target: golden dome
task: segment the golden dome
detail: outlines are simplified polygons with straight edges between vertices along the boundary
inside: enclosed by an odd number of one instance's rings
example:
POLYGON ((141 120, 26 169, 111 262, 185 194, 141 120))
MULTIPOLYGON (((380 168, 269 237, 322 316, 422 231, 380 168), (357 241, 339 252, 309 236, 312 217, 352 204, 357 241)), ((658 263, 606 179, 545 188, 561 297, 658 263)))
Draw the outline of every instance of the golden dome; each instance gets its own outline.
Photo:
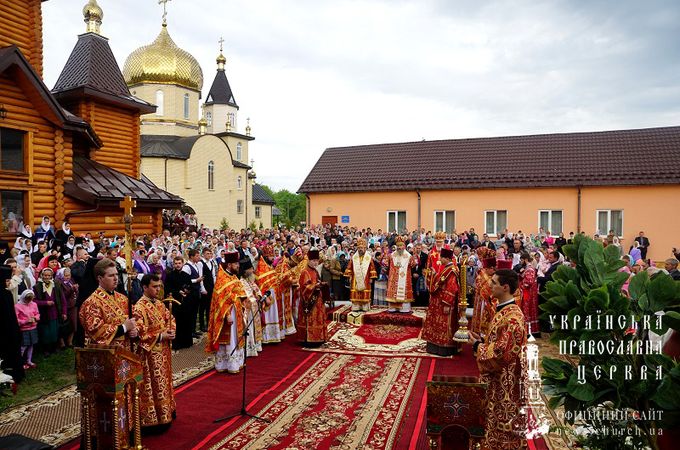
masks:
POLYGON ((217 57, 216 62, 219 64, 225 64, 226 62, 226 58, 221 52, 220 55, 217 57))
POLYGON ((103 16, 103 12, 95 0, 89 0, 87 4, 84 6, 82 11, 84 18, 85 23, 88 24, 86 31, 91 32, 99 33, 100 32, 99 28, 102 22, 103 16))
POLYGON ((129 55, 124 65, 123 72, 125 80, 128 85, 143 83, 152 83, 175 84, 201 91, 203 84, 203 76, 201 68, 197 60, 190 54, 176 45, 167 31, 167 26, 163 25, 160 33, 153 43, 139 48, 129 55))

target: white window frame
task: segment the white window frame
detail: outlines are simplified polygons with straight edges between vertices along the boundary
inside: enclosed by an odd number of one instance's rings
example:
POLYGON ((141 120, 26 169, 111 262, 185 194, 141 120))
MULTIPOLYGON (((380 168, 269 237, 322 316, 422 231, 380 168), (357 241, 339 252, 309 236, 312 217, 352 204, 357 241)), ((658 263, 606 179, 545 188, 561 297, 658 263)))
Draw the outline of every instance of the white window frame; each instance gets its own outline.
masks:
POLYGON ((156 114, 158 116, 163 116, 164 114, 164 94, 163 90, 157 90, 156 93, 156 107, 157 105, 156 114))
POLYGON ((442 231, 448 234, 452 233, 456 226, 456 210, 434 210, 433 215, 433 228, 435 232, 442 231), (446 216, 448 212, 453 212, 453 224, 450 228, 450 232, 447 228, 446 216), (442 219, 443 229, 441 230, 437 229, 437 214, 442 214, 443 218, 442 219))
POLYGON ((212 126, 212 120, 213 120, 212 116, 212 112, 207 112, 206 114, 206 118, 207 124, 208 126, 212 126))
POLYGON ((243 207, 244 201, 240 199, 238 200, 237 201, 237 214, 243 214, 243 207))
POLYGON ((595 213, 596 215, 595 221, 596 225, 596 233, 600 235, 600 237, 606 237, 608 234, 610 229, 612 229, 611 215, 612 211, 621 211, 621 227, 620 234, 616 237, 622 237, 624 232, 624 226, 625 220, 624 209, 597 209, 595 213), (604 233, 600 233, 599 214, 602 212, 607 212, 607 225, 604 229, 604 233))
POLYGON ((242 190, 242 178, 243 177, 239 176, 237 178, 237 188, 238 190, 242 190))
POLYGON ((242 146, 241 142, 238 142, 236 145, 236 157, 237 161, 241 161, 242 159, 242 146))
POLYGON ((189 120, 190 116, 190 97, 188 93, 185 93, 183 99, 183 115, 185 120, 189 120))
POLYGON ((259 206, 255 206, 254 209, 255 218, 261 218, 261 207, 259 206))
POLYGON ((214 172, 215 166, 214 161, 209 161, 208 166, 208 190, 212 191, 213 189, 214 191, 214 172))
POLYGON ((548 212, 548 222, 549 226, 548 228, 544 228, 546 232, 551 230, 551 237, 558 237, 559 233, 564 231, 564 211, 561 209, 539 209, 537 215, 538 226, 537 229, 540 230, 541 228, 541 213, 548 212), (560 232, 558 232, 556 234, 552 228, 552 218, 553 212, 557 212, 558 210, 561 214, 560 232))
POLYGON ((406 210, 387 210, 386 213, 386 228, 388 233, 393 231, 389 228, 390 214, 395 214, 395 222, 396 233, 400 233, 403 231, 399 229, 399 213, 404 213, 404 228, 408 227, 407 226, 407 221, 408 215, 406 210))
POLYGON ((507 210, 485 210, 484 213, 483 221, 485 233, 490 237, 497 237, 499 233, 495 233, 498 228, 498 211, 505 211, 506 215, 506 221, 505 228, 507 228, 509 220, 508 219, 509 214, 507 210), (494 230, 490 233, 486 228, 487 223, 486 222, 487 213, 491 213, 490 212, 494 213, 494 230))

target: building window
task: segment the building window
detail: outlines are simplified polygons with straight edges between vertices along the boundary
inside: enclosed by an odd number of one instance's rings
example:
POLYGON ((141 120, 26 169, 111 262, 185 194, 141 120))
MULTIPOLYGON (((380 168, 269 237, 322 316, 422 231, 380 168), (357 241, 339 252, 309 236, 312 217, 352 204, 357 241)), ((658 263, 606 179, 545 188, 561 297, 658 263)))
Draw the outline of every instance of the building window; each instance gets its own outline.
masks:
POLYGON ((208 126, 212 126, 212 114, 211 112, 207 112, 206 114, 206 118, 207 124, 208 126))
POLYGON ((227 123, 232 132, 236 130, 236 118, 234 113, 228 113, 227 116, 227 123))
POLYGON ((214 163, 215 162, 211 161, 208 164, 208 189, 210 190, 214 190, 214 163))
POLYGON ((545 233, 549 233, 553 236, 557 236, 563 232, 563 214, 562 210, 539 210, 539 229, 542 229, 545 233))
POLYGON ((25 132, 17 130, 5 128, 0 128, 0 170, 24 172, 24 144, 25 132))
POLYGON ((189 118, 189 94, 185 94, 184 97, 184 104, 183 102, 184 110, 184 119, 188 120, 189 118))
POLYGON ((261 207, 259 206, 255 206, 254 211, 255 209, 255 218, 261 218, 261 207))
POLYGON ((451 234, 455 228, 455 211, 451 210, 439 210, 434 212, 435 232, 442 231, 446 232, 447 234, 451 234))
POLYGON ((237 213, 239 214, 243 214, 243 200, 237 200, 237 213))
POLYGON ((406 211, 387 211, 387 232, 403 232, 406 228, 406 211))
POLYGON ((485 233, 489 235, 499 235, 504 232, 507 227, 507 210, 490 210, 485 212, 485 233))
POLYGON ((237 161, 241 161, 242 159, 242 145, 239 141, 236 146, 236 159, 237 161))
POLYGON ((24 193, 20 191, 0 191, 0 207, 2 211, 2 226, 0 232, 5 233, 18 233, 20 225, 23 221, 24 205, 24 193))
POLYGON ((242 189, 242 178, 243 177, 239 176, 237 178, 237 189, 240 190, 242 189))
POLYGON ((623 210, 597 210, 597 233, 601 236, 608 236, 609 230, 613 230, 614 234, 619 237, 623 235, 623 210))
POLYGON ((157 90, 156 93, 156 104, 157 108, 156 113, 157 116, 163 116, 164 114, 164 92, 161 90, 157 90))

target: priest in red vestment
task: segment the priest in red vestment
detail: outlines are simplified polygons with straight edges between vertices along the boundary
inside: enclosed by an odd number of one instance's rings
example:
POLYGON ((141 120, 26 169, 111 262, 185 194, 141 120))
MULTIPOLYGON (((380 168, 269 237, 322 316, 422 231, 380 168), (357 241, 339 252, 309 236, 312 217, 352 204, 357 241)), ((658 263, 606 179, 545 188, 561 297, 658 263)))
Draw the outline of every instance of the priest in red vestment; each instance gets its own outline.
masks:
POLYGON ((444 246, 446 237, 446 233, 440 231, 435 233, 434 237, 435 239, 435 245, 430 251, 428 255, 426 270, 425 269, 427 287, 430 292, 432 290, 432 286, 436 279, 439 272, 442 268, 442 263, 440 260, 440 253, 444 246))
POLYGON ((458 353, 461 344, 454 342, 453 337, 458 328, 458 297, 459 293, 458 274, 458 269, 453 262, 453 253, 452 249, 442 248, 439 257, 442 267, 430 293, 430 301, 423 328, 422 338, 427 342, 426 352, 442 356, 448 356, 458 353))
POLYGON ((139 332, 139 344, 136 350, 142 361, 144 378, 144 382, 140 390, 140 413, 142 427, 158 426, 169 427, 175 415, 176 406, 172 381, 172 369, 171 342, 175 337, 176 326, 174 318, 161 300, 157 298, 161 290, 162 282, 158 274, 147 274, 141 279, 141 284, 144 294, 133 307, 133 313, 139 332))
POLYGON ((369 311, 371 299, 371 281, 377 278, 377 273, 374 266, 372 257, 367 251, 367 242, 362 238, 357 239, 357 250, 350 259, 344 274, 348 279, 350 283, 350 299, 352 303, 352 311, 369 311))
POLYGON ((523 314, 513 295, 518 288, 518 274, 511 269, 499 269, 492 277, 490 285, 493 296, 499 300, 486 337, 482 337, 478 333, 470 332, 472 343, 477 352, 477 361, 481 381, 488 383, 487 402, 486 448, 497 450, 518 450, 526 447, 526 416, 520 413, 525 403, 523 388, 526 384, 526 367, 525 350, 527 339, 526 326, 523 314))
POLYGON ((397 250, 389 256, 388 263, 388 285, 386 299, 388 303, 388 312, 397 312, 410 313, 413 300, 412 279, 411 269, 415 266, 415 260, 412 259, 411 255, 405 248, 405 243, 402 237, 400 236, 395 239, 397 250))
POLYGON ((297 327, 299 338, 305 346, 318 346, 327 341, 326 313, 322 290, 325 288, 320 280, 319 275, 316 269, 319 263, 319 251, 315 249, 311 249, 308 253, 308 259, 307 264, 300 274, 300 310, 297 327))
POLYGON ((478 248, 478 254, 482 263, 482 268, 477 274, 475 281, 475 292, 473 310, 473 314, 471 322, 470 330, 483 336, 486 336, 491 321, 495 312, 495 300, 491 292, 490 285, 490 280, 496 269, 496 263, 495 252, 485 247, 478 248))

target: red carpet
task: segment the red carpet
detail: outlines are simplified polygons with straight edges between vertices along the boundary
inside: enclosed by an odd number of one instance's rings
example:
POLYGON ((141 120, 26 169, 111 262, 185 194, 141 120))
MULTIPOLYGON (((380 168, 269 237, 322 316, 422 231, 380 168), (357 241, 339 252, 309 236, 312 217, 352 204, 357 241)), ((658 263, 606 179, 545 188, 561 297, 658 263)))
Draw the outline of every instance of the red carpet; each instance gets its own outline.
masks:
POLYGON ((410 339, 418 338, 422 329, 420 326, 407 326, 375 324, 365 324, 360 326, 355 335, 364 339, 365 343, 370 344, 375 344, 396 345, 403 341, 410 339))
POLYGON ((423 319, 412 314, 394 313, 390 313, 385 311, 375 314, 364 314, 362 319, 364 324, 375 324, 396 325, 416 327, 422 327, 423 323, 423 319))

